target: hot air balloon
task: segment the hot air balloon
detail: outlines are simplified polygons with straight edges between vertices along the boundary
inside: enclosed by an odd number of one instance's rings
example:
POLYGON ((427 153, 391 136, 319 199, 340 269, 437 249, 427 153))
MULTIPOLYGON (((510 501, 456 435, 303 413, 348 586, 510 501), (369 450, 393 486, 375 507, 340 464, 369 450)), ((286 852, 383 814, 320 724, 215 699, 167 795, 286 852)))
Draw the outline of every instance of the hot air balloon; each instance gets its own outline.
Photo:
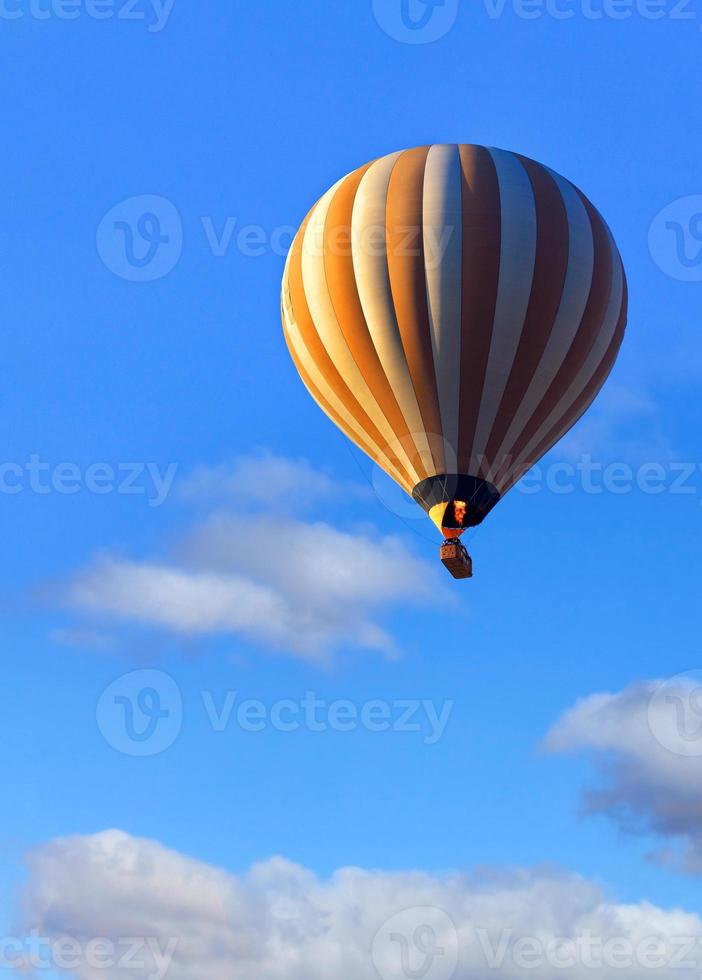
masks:
POLYGON ((579 189, 552 170, 516 153, 473 145, 432 145, 389 154, 345 176, 315 204, 297 233, 286 264, 282 288, 282 321, 290 354, 309 393, 334 423, 426 511, 445 537, 441 558, 456 578, 472 575, 470 559, 459 537, 468 528, 478 526, 515 483, 571 428, 592 403, 611 371, 623 339, 627 312, 627 284, 620 254, 604 219, 579 189))

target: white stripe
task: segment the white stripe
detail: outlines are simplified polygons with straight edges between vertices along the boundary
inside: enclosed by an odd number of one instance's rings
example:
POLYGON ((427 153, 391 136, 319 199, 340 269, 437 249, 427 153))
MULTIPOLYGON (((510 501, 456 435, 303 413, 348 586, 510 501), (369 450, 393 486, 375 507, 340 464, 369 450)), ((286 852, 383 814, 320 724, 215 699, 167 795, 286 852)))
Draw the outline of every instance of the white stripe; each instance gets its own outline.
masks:
POLYGON ((430 329, 444 441, 445 465, 448 473, 457 471, 460 382, 462 267, 462 172, 458 147, 454 145, 435 145, 429 150, 424 178, 423 219, 426 278, 430 329))
POLYGON ((591 223, 586 209, 579 195, 570 183, 552 171, 548 171, 559 187, 566 208, 569 230, 569 253, 567 270, 561 302, 552 330, 534 375, 496 456, 497 462, 509 456, 519 438, 528 425, 561 368, 578 331, 588 303, 594 272, 594 243, 591 223))
MULTIPOLYGON (((289 267, 295 244, 288 255, 283 283, 282 302, 285 332, 289 343, 313 384, 342 421, 345 434, 365 452, 362 442, 371 448, 379 465, 399 484, 411 493, 411 489, 401 475, 368 433, 359 424, 329 384, 313 359, 306 346, 296 321, 289 288, 289 267)), ((324 406, 318 402, 312 390, 306 389, 324 413, 328 415, 324 406)), ((335 425, 339 424, 333 419, 335 425)))
POLYGON ((469 472, 474 474, 478 473, 509 377, 521 337, 531 295, 536 254, 537 232, 536 206, 533 192, 527 172, 514 154, 490 148, 490 152, 496 167, 499 184, 501 213, 501 249, 498 291, 491 343, 469 472))
POLYGON ((430 477, 436 472, 404 351, 392 297, 387 258, 386 215, 388 188, 392 170, 401 152, 381 158, 369 168, 360 182, 353 208, 352 225, 352 256, 359 296, 370 334, 381 364, 405 421, 414 444, 406 448, 413 456, 413 445, 417 454, 414 468, 430 477))

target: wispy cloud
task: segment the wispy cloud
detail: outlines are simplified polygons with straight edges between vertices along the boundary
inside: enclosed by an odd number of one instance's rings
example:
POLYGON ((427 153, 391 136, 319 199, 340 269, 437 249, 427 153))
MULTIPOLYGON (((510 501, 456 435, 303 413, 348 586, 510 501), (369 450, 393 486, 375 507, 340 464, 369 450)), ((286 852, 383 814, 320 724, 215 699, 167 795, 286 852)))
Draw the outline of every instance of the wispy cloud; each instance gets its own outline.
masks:
MULTIPOLYGON (((596 974, 604 980, 641 980, 641 955, 651 956, 652 941, 661 960, 655 975, 663 980, 698 977, 702 958, 702 920, 681 910, 665 910, 647 903, 623 905, 610 901, 598 887, 576 875, 544 871, 484 871, 479 875, 368 871, 345 867, 326 880, 280 857, 254 866, 247 874, 235 875, 192 859, 154 842, 111 831, 55 840, 29 854, 22 930, 37 930, 51 942, 63 937, 78 937, 83 951, 90 937, 101 936, 114 948, 126 937, 142 937, 143 968, 133 973, 138 978, 181 980, 311 980, 390 980, 410 976, 466 980, 489 975, 518 980, 542 961, 536 975, 549 979, 564 975, 577 980, 596 974), (564 971, 564 956, 574 957, 573 967, 564 971), (690 967, 680 968, 680 955, 686 956, 690 967), (625 963, 628 947, 633 965, 625 963)), ((81 980, 95 980, 97 972, 84 960, 71 971, 81 980)), ((118 969, 103 969, 100 975, 108 980, 121 974, 118 969)))
POLYGON ((660 408, 651 393, 642 386, 634 387, 619 383, 609 382, 585 416, 566 436, 554 451, 560 458, 578 460, 588 455, 605 462, 624 462, 634 465, 653 462, 663 462, 673 459, 674 453, 664 426, 660 408))
POLYGON ((113 648, 115 644, 115 638, 109 634, 87 628, 80 628, 72 629, 54 629, 49 636, 51 641, 61 646, 84 649, 92 651, 107 651, 113 648))
POLYGON ((187 500, 213 504, 233 503, 238 509, 263 506, 287 512, 293 509, 299 512, 341 492, 341 487, 330 475, 314 467, 303 458, 293 460, 262 450, 253 454, 241 456, 228 463, 197 468, 179 487, 181 496, 187 500))
MULTIPOLYGON (((636 684, 621 692, 596 694, 579 702, 557 722, 544 743, 547 751, 563 753, 590 751, 601 778, 598 786, 584 791, 583 811, 607 815, 627 832, 656 834, 683 845, 682 868, 691 873, 702 873, 702 689, 691 679, 684 677, 667 682, 649 681, 636 684)), ((668 848, 654 855, 659 860, 679 860, 668 848)))
MULTIPOLYGON (((186 637, 225 634, 239 635, 273 649, 313 660, 324 660, 339 648, 352 648, 396 654, 395 642, 382 623, 382 615, 397 608, 448 601, 434 568, 413 554, 400 538, 363 531, 343 530, 326 521, 307 521, 288 515, 273 490, 274 473, 290 509, 301 499, 309 503, 308 487, 316 482, 315 471, 305 465, 265 456, 239 461, 230 472, 229 490, 251 486, 244 503, 256 500, 262 506, 248 514, 233 505, 208 516, 182 537, 174 554, 141 560, 104 556, 70 578, 62 590, 63 605, 80 613, 160 629, 186 637)), ((216 479, 213 473, 201 474, 191 487, 208 488, 216 479)), ((315 492, 332 496, 332 482, 323 476, 315 492)))

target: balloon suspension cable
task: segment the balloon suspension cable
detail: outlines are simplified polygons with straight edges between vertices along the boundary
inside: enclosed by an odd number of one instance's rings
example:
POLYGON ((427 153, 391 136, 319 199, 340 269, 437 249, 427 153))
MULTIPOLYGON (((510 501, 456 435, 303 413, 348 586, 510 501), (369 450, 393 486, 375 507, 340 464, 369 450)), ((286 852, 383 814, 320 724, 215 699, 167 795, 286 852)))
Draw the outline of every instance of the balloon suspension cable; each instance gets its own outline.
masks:
MULTIPOLYGON (((383 504, 382 498, 361 465, 352 448, 352 444, 350 440, 342 435, 342 439, 349 453, 353 459, 363 478, 368 484, 377 500, 383 504)), ((394 516, 405 525, 405 527, 417 536, 435 545, 436 539, 427 535, 422 532, 399 514, 395 513, 394 516)))

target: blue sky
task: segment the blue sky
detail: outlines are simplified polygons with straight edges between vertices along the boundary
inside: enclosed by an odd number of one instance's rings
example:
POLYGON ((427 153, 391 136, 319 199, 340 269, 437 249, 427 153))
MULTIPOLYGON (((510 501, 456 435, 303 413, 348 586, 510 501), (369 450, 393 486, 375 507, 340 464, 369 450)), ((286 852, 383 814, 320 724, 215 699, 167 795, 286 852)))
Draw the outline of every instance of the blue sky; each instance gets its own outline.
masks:
POLYGON ((116 829, 236 874, 277 854, 324 877, 345 866, 393 871, 559 866, 599 884, 618 901, 701 912, 698 878, 647 855, 696 840, 694 826, 675 831, 642 799, 652 787, 669 792, 661 772, 649 779, 630 742, 597 743, 571 720, 565 755, 543 748, 543 739, 578 701, 606 691, 616 695, 699 667, 699 539, 702 472, 685 479, 692 492, 671 492, 679 467, 699 460, 700 296, 700 139, 702 10, 668 3, 663 18, 594 16, 601 4, 561 3, 571 20, 466 0, 435 15, 457 14, 454 25, 432 43, 403 44, 398 0, 267 2, 175 0, 163 24, 147 2, 121 18, 97 19, 82 5, 70 21, 48 6, 5 1, 0 26, 4 82, 1 220, 3 281, 2 462, 20 467, 21 492, 0 492, 5 673, 2 700, 5 787, 0 878, 8 923, 15 922, 23 853, 52 840, 116 829), (474 537, 475 579, 466 585, 424 575, 435 564, 436 536, 427 519, 399 516, 372 491, 372 468, 347 444, 304 392, 286 351, 278 316, 286 232, 334 180, 370 159, 403 147, 436 142, 470 142, 512 148, 548 164, 580 185, 608 219, 624 257, 632 296, 628 333, 618 365, 599 403, 551 459, 665 467, 664 492, 552 492, 512 492, 474 537), (300 644, 296 619, 289 639, 179 614, 224 567, 214 554, 218 537, 244 552, 242 528, 280 525, 283 540, 304 541, 321 508, 343 543, 360 542, 359 570, 383 542, 413 569, 406 595, 389 593, 376 610, 359 594, 351 612, 383 631, 382 650, 363 649, 341 603, 324 651, 300 644), (446 729, 433 745, 419 732, 344 732, 212 730, 202 692, 221 702, 231 692, 270 706, 313 692, 324 700, 455 702, 446 729), (101 694, 117 677, 144 668, 162 670, 179 688, 184 714, 175 743, 159 754, 134 759, 108 744, 95 717, 101 694), (106 213, 144 195, 166 200, 165 230, 183 239, 169 274, 143 283, 98 230, 106 213), (613 802, 582 815, 582 789, 619 776, 597 770, 638 759, 637 793, 622 779, 618 788, 645 831, 635 834, 613 802), (36 492, 25 467, 34 456, 51 476, 61 464, 72 463, 81 475, 76 493, 36 492), (140 607, 141 577, 183 568, 161 616, 140 607), (291 479, 288 500, 269 500, 260 489, 273 466, 291 479), (116 483, 102 494, 84 487, 85 472, 97 463, 112 467, 116 483), (243 509, 235 498, 245 464, 260 488, 243 509), (156 500, 153 472, 173 478, 164 502, 156 500), (234 235, 219 257, 211 245, 233 219, 234 235), (667 219, 678 225, 689 262, 681 263, 667 219), (137 492, 116 492, 131 463, 137 492), (248 225, 262 245, 245 246, 237 236, 248 225), (320 488, 310 507, 300 476, 320 488))

